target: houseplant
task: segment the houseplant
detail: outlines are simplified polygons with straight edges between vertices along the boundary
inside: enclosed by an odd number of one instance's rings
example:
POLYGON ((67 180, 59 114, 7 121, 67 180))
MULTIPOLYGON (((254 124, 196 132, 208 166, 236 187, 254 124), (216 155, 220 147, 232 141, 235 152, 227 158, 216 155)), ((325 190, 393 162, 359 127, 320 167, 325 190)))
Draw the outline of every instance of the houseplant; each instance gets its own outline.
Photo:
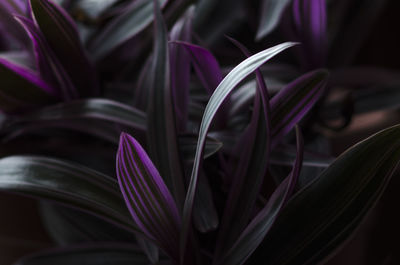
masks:
MULTIPOLYGON (((3 81, 1 99, 4 116, 1 133, 4 143, 23 138, 23 146, 0 160, 0 189, 61 204, 63 208, 42 202, 42 215, 49 232, 62 247, 20 259, 17 264, 218 264, 314 264, 324 260, 352 234, 382 194, 396 167, 400 156, 399 126, 388 128, 366 139, 334 159, 327 150, 313 147, 320 141, 324 142, 324 130, 338 130, 348 125, 353 114, 390 106, 387 100, 373 106, 364 104, 377 96, 376 89, 369 96, 357 93, 342 93, 341 87, 370 88, 370 84, 380 84, 382 73, 367 69, 371 81, 353 78, 360 68, 346 69, 347 63, 338 60, 328 38, 340 41, 340 37, 328 34, 325 1, 263 1, 260 5, 263 11, 257 36, 258 40, 266 39, 280 25, 282 38, 289 42, 273 45, 253 55, 239 41, 223 35, 242 13, 244 2, 186 1, 66 1, 1 1, 4 52, 0 60, 0 73, 3 81), (270 64, 271 58, 287 54, 292 50, 293 54, 270 64), (215 48, 220 60, 209 50, 206 46, 215 48), (43 139, 57 140, 48 144, 43 139), (35 147, 33 140, 42 142, 35 147)), ((384 83, 385 92, 396 94, 391 84, 384 83)))

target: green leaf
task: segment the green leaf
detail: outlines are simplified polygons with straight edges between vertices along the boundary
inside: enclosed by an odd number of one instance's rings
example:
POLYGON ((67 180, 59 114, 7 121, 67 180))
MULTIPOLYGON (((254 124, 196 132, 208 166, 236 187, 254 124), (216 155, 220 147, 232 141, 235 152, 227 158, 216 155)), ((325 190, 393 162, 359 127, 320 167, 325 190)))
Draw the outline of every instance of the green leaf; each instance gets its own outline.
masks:
POLYGON ((286 7, 290 2, 290 0, 263 0, 262 2, 259 26, 257 32, 256 40, 259 40, 268 35, 272 31, 276 28, 280 20, 282 14, 286 7))
MULTIPOLYGON (((193 162, 195 157, 196 150, 197 144, 197 137, 193 135, 180 135, 179 138, 180 149, 182 156, 185 160, 189 162, 193 162)), ((222 142, 218 141, 218 140, 211 137, 207 137, 206 142, 204 153, 204 158, 207 158, 218 152, 222 147, 223 146, 222 142)))
POLYGON ((271 58, 288 48, 292 47, 296 44, 288 42, 273 47, 260 52, 248 58, 233 69, 221 82, 214 92, 209 101, 204 112, 202 121, 200 127, 198 145, 197 143, 196 155, 184 206, 183 215, 183 224, 181 238, 181 256, 185 251, 187 238, 190 225, 193 205, 198 179, 198 177, 200 166, 203 156, 206 137, 212 121, 216 114, 219 108, 230 93, 242 80, 271 58))
POLYGON ((66 121, 88 119, 99 120, 109 122, 113 122, 117 124, 124 125, 145 131, 146 123, 145 113, 139 110, 124 104, 114 101, 106 99, 101 99, 91 98, 93 99, 79 100, 59 104, 44 108, 39 110, 19 117, 14 120, 10 121, 9 126, 27 123, 49 122, 56 121, 66 121))
POLYGON ((64 246, 69 245, 87 242, 135 242, 135 237, 130 233, 126 233, 126 231, 115 226, 92 215, 66 207, 61 207, 59 205, 43 201, 40 204, 40 210, 43 222, 47 231, 53 240, 59 244, 64 246))
MULTIPOLYGON (((93 55, 96 59, 100 59, 119 45, 138 34, 149 25, 154 20, 153 5, 153 0, 142 0, 138 1, 134 1, 127 9, 123 15, 119 16, 110 22, 99 34, 95 39, 92 45, 91 50, 93 51, 93 55)), ((163 6, 169 1, 167 0, 158 0, 159 4, 163 6)))
POLYGON ((182 208, 184 197, 184 175, 179 152, 178 140, 176 128, 176 119, 172 103, 173 97, 170 82, 170 68, 168 38, 168 33, 164 23, 160 8, 155 0, 156 4, 154 10, 155 15, 154 32, 154 51, 151 72, 151 79, 149 103, 147 110, 148 115, 147 124, 147 140, 149 155, 159 171, 169 189, 173 194, 179 210, 182 208))
POLYGON ((15 265, 70 265, 72 264, 87 265, 148 265, 149 262, 145 255, 135 245, 123 244, 113 244, 109 243, 107 244, 94 244, 82 246, 77 246, 52 250, 25 257, 18 261, 15 265))
POLYGON ((141 234, 131 219, 129 213, 126 208, 116 180, 85 167, 72 163, 61 160, 31 156, 13 156, 0 159, 0 190, 16 193, 36 198, 48 200, 95 215, 128 231, 141 234))
POLYGON ((67 73, 75 87, 76 91, 71 91, 71 98, 94 96, 98 95, 99 91, 94 69, 91 63, 88 59, 82 44, 75 24, 71 17, 62 8, 50 1, 46 0, 30 0, 33 18, 51 48, 67 73))
POLYGON ((307 264, 316 264, 326 257, 336 249, 354 232, 368 212, 375 204, 382 194, 399 162, 400 156, 400 124, 382 131, 357 144, 345 152, 316 179, 294 196, 277 219, 273 227, 251 259, 249 264, 257 264, 261 260, 266 264, 272 265, 307 264))

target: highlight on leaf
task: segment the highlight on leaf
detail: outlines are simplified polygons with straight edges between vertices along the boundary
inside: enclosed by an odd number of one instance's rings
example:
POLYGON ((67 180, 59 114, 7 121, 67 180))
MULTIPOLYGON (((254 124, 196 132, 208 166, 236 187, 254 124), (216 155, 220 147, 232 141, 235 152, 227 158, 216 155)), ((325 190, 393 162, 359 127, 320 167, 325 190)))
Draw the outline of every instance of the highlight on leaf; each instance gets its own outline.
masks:
POLYGON ((127 206, 137 226, 142 230, 145 235, 174 259, 178 258, 177 246, 179 245, 179 231, 181 223, 180 216, 178 209, 172 196, 154 165, 141 145, 132 137, 125 133, 121 133, 120 143, 117 155, 117 173, 119 184, 127 206))

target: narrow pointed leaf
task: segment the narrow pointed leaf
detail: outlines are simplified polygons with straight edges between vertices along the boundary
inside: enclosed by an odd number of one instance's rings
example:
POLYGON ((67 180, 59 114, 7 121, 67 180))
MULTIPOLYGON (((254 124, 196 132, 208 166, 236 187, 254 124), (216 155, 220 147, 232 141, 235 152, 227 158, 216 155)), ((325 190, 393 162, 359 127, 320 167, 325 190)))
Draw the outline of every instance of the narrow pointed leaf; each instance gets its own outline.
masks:
POLYGON ((180 248, 182 256, 185 251, 188 233, 191 221, 192 210, 198 179, 198 175, 203 157, 205 140, 212 121, 219 108, 230 93, 242 80, 264 63, 273 57, 286 49, 295 45, 295 43, 284 43, 263 51, 252 56, 241 63, 230 72, 221 82, 211 97, 206 107, 200 127, 198 145, 197 143, 196 155, 186 198, 183 211, 183 224, 181 236, 181 244, 180 248))
MULTIPOLYGON (((106 55, 111 51, 124 42, 135 36, 148 26, 154 20, 153 5, 153 0, 141 0, 139 1, 134 1, 123 14, 112 20, 96 38, 93 43, 91 49, 95 58, 100 59, 106 55)), ((169 0, 158 0, 159 4, 163 7, 169 0)))
POLYGON ((64 246, 88 242, 135 242, 135 236, 130 233, 126 233, 126 230, 120 228, 95 216, 73 209, 67 207, 63 207, 57 204, 49 203, 44 201, 40 203, 40 208, 41 218, 48 234, 57 244, 64 246))
MULTIPOLYGON (((183 136, 179 136, 179 140, 180 148, 182 155, 187 162, 193 162, 195 157, 196 150, 197 144, 197 136, 191 135, 181 135, 183 136)), ((222 142, 221 142, 216 139, 211 137, 207 137, 204 152, 204 158, 207 158, 218 152, 222 147, 223 146, 222 142)))
MULTIPOLYGON (((232 172, 234 172, 233 181, 224 212, 217 244, 217 251, 218 255, 223 251, 228 249, 232 246, 246 226, 250 218, 268 167, 271 148, 271 110, 269 102, 270 100, 266 84, 259 69, 255 71, 257 79, 257 95, 254 99, 254 108, 251 120, 249 125, 238 144, 237 149, 240 154, 239 161, 233 161, 239 165, 232 166, 232 172)), ((250 57, 250 52, 242 44, 233 39, 229 38, 231 42, 241 49, 245 56, 250 57)))
POLYGON ((192 64, 195 70, 196 74, 209 95, 211 95, 217 87, 222 80, 222 72, 218 62, 211 52, 204 48, 196 45, 180 41, 175 44, 178 44, 184 46, 190 55, 192 60, 192 64))
MULTIPOLYGON (((189 91, 190 73, 190 58, 188 55, 186 50, 182 47, 172 43, 169 45, 171 81, 171 91, 172 89, 174 107, 177 118, 177 126, 178 132, 180 131, 184 132, 186 129, 188 118, 189 91)), ((176 22, 170 33, 170 41, 182 41, 191 42, 192 28, 192 21, 194 12, 194 8, 192 5, 186 12, 182 18, 176 22)))
POLYGON ((345 152, 317 178, 294 196, 283 210, 270 231, 251 259, 254 262, 261 260, 267 264, 317 264, 342 244, 356 229, 369 211, 376 203, 384 191, 400 160, 400 125, 383 130, 350 148, 345 152), (296 220, 296 225, 293 225, 293 220, 296 220))
POLYGON ((48 84, 43 81, 34 73, 32 71, 10 62, 0 57, 0 79, 3 81, 0 89, 0 109, 6 112, 12 112, 30 109, 52 102, 56 99, 51 94, 52 90, 48 84))
POLYGON ((35 22, 51 48, 69 76, 74 85, 76 90, 72 95, 76 95, 80 97, 84 97, 95 96, 99 94, 99 90, 97 81, 93 67, 87 56, 85 51, 82 45, 74 22, 70 16, 59 6, 49 0, 30 0, 32 11, 32 15, 35 22))
POLYGON ((304 44, 299 49, 303 49, 305 57, 305 67, 312 69, 324 66, 326 61, 327 43, 327 37, 326 26, 327 22, 326 7, 326 0, 294 0, 293 5, 293 12, 294 22, 299 40, 304 44))
POLYGON ((156 168, 144 150, 134 138, 124 133, 121 136, 119 149, 117 155, 117 175, 121 191, 125 199, 128 208, 134 220, 138 227, 173 259, 177 259, 178 252, 177 248, 179 239, 180 219, 178 209, 172 196, 156 168))
POLYGON ((16 193, 27 196, 48 200, 92 214, 129 231, 140 234, 140 230, 135 226, 129 216, 129 212, 125 208, 122 196, 120 194, 117 181, 111 178, 85 167, 72 163, 59 160, 42 157, 24 156, 13 156, 4 158, 0 160, 0 190, 16 193))
POLYGON ((167 40, 168 36, 161 12, 158 2, 154 1, 155 22, 154 25, 154 52, 151 71, 151 81, 149 103, 147 110, 148 115, 147 124, 147 129, 148 135, 147 140, 150 157, 160 172, 164 180, 176 199, 179 210, 182 207, 184 198, 184 178, 183 167, 180 160, 176 128, 176 118, 173 107, 173 97, 170 82, 170 68, 168 42, 167 40))
POLYGON ((116 265, 114 264, 123 265, 147 265, 150 263, 144 254, 135 245, 106 243, 100 244, 96 244, 80 245, 50 250, 28 256, 21 259, 14 264, 17 265, 52 265, 56 264, 61 265, 69 265, 73 264, 86 265, 116 265))
POLYGON ((19 117, 14 120, 11 120, 9 126, 14 126, 18 124, 43 122, 60 121, 69 121, 87 119, 100 120, 128 126, 136 129, 145 130, 146 124, 146 120, 145 113, 132 107, 112 100, 104 99, 92 99, 78 100, 66 103, 62 103, 39 110, 19 117))
POLYGON ((276 146, 279 142, 294 126, 297 123, 307 114, 321 96, 324 91, 328 76, 328 72, 325 70, 316 70, 303 75, 289 84, 271 99, 272 123, 272 134, 273 146, 276 146))
POLYGON ((234 245, 222 259, 221 261, 216 263, 222 265, 242 265, 256 249, 271 228, 280 213, 292 194, 296 185, 301 169, 302 165, 304 142, 299 128, 296 126, 297 150, 296 160, 288 177, 280 184, 272 195, 268 202, 264 207, 248 225, 234 245))
POLYGON ((27 43, 28 39, 24 32, 23 28, 13 19, 13 14, 23 15, 25 11, 21 8, 20 1, 6 1, 2 0, 4 1, 0 1, 0 28, 5 28, 5 36, 9 37, 10 36, 15 40, 21 45, 28 47, 27 43))
POLYGON ((256 40, 260 40, 266 36, 276 28, 280 20, 281 16, 283 12, 290 2, 290 0, 263 0, 262 2, 259 26, 257 31, 256 40))
POLYGON ((53 89, 52 93, 65 100, 69 100, 73 98, 77 98, 78 96, 77 92, 73 83, 69 76, 54 53, 49 46, 47 42, 44 37, 39 30, 34 24, 34 22, 22 16, 16 16, 16 20, 20 23, 30 38, 33 45, 34 52, 36 60, 36 64, 42 79, 51 84, 52 84, 53 89))

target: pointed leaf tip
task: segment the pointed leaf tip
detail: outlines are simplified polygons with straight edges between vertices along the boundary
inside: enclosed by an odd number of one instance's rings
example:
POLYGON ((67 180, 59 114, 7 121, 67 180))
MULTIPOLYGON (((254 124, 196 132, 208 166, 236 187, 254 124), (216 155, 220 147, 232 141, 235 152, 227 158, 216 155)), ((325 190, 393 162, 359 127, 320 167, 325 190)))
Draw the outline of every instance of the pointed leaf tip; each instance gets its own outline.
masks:
POLYGON ((177 258, 177 248, 179 239, 178 232, 180 228, 180 217, 177 207, 173 198, 156 168, 139 142, 127 133, 121 133, 120 139, 120 143, 117 155, 117 174, 119 185, 127 206, 133 219, 137 225, 148 237, 148 238, 156 243, 173 259, 177 258))

